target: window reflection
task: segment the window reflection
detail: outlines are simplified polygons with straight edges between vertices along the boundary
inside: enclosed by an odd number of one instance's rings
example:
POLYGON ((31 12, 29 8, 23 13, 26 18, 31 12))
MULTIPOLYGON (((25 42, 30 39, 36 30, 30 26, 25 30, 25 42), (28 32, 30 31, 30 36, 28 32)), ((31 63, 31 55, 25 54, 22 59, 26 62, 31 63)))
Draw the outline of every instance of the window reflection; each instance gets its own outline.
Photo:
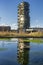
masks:
POLYGON ((29 56, 30 44, 29 42, 24 42, 23 40, 25 39, 18 39, 18 45, 17 49, 18 47, 17 54, 17 59, 19 64, 24 65, 28 65, 29 61, 29 56))

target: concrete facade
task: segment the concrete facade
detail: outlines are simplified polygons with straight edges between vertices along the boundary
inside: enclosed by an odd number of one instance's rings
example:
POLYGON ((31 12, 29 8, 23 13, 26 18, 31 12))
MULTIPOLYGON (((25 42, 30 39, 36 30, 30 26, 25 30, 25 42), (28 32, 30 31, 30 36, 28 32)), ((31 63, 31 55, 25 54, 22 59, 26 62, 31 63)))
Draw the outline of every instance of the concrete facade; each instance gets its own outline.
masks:
POLYGON ((26 29, 26 32, 43 32, 43 28, 36 28, 38 27, 34 28, 36 27, 32 28, 26 29))
POLYGON ((0 26, 0 31, 10 31, 11 29, 11 27, 9 26, 0 26))
POLYGON ((30 26, 30 22, 29 9, 29 3, 27 2, 21 2, 18 6, 18 30, 19 32, 26 31, 26 28, 27 30, 30 26))

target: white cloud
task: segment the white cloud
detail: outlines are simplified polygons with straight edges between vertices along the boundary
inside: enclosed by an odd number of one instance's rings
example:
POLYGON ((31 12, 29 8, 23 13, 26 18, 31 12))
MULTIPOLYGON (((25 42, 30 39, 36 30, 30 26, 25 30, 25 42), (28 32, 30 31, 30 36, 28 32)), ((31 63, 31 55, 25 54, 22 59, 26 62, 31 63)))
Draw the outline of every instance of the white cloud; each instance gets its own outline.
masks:
POLYGON ((18 27, 18 25, 16 24, 10 24, 12 30, 13 29, 17 29, 18 27))
POLYGON ((0 23, 0 26, 11 26, 11 29, 17 29, 18 27, 19 26, 15 23, 9 24, 2 23, 1 25, 0 23))
POLYGON ((0 26, 9 26, 7 24, 3 23, 1 23, 0 26))
POLYGON ((31 25, 31 27, 39 27, 40 28, 41 27, 42 29, 43 25, 40 20, 37 19, 35 20, 34 21, 31 25))

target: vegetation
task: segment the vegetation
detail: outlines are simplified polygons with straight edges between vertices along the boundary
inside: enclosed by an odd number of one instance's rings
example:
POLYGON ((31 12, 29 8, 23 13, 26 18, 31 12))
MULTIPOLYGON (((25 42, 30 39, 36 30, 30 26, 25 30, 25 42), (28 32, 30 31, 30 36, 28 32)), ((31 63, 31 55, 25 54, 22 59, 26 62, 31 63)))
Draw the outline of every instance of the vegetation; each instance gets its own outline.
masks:
POLYGON ((32 42, 39 43, 43 43, 43 39, 24 39, 24 42, 32 42))
POLYGON ((7 48, 0 48, 0 52, 1 51, 7 50, 7 48))
POLYGON ((7 32, 2 31, 4 32, 0 32, 0 37, 43 37, 43 32, 29 32, 31 33, 19 32, 21 33, 14 32, 8 31, 10 32, 6 31, 7 32))
POLYGON ((0 38, 0 40, 10 40, 12 38, 0 38))

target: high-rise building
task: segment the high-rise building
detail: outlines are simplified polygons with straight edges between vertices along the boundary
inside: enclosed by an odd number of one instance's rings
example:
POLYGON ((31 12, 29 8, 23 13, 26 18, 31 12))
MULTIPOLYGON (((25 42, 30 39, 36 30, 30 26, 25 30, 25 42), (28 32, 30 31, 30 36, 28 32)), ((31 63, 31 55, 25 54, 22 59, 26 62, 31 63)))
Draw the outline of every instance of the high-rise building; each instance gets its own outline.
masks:
POLYGON ((26 28, 27 30, 30 26, 30 22, 29 9, 29 3, 27 2, 21 2, 18 6, 18 30, 19 32, 26 31, 26 28))
POLYGON ((24 40, 22 39, 18 39, 17 52, 17 59, 19 64, 24 65, 28 65, 29 63, 29 57, 30 47, 30 43, 28 42, 24 42, 24 40))

